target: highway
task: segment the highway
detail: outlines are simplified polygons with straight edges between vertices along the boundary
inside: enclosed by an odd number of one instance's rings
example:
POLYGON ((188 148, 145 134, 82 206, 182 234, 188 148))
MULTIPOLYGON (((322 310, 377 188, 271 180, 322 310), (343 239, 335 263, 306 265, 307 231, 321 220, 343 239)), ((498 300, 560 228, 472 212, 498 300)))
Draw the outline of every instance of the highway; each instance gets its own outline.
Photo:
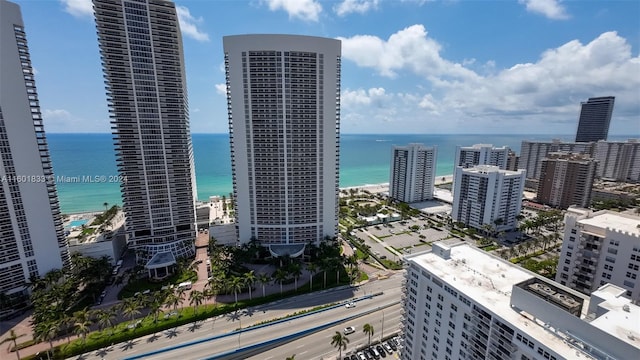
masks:
MULTIPOLYGON (((124 359, 134 357, 144 359, 207 359, 213 356, 253 344, 292 334, 332 322, 337 322, 332 328, 307 337, 307 341, 315 342, 322 333, 323 340, 320 345, 314 352, 320 354, 331 350, 330 337, 326 332, 332 334, 350 325, 359 326, 359 330, 350 335, 355 343, 362 334, 362 319, 367 319, 379 332, 379 327, 374 324, 376 315, 347 321, 345 319, 378 310, 385 306, 394 305, 385 310, 385 327, 391 329, 394 323, 397 330, 398 320, 394 314, 400 309, 397 303, 400 299, 402 274, 398 273, 385 280, 375 280, 356 288, 346 288, 313 293, 283 300, 211 319, 195 324, 186 325, 151 336, 147 336, 82 355, 75 359, 124 359), (263 322, 278 319, 302 310, 312 308, 320 304, 344 302, 356 298, 361 298, 376 292, 383 292, 382 295, 360 301, 355 308, 348 309, 342 306, 317 314, 289 320, 283 323, 224 337, 239 328, 245 328, 263 322), (202 340, 203 342, 160 353, 148 354, 155 351, 202 340), (206 340, 213 337, 220 337, 210 340, 206 340)), ((289 347, 281 347, 270 350, 275 352, 273 356, 279 351, 288 352, 289 347)), ((296 356, 298 359, 307 357, 296 356)), ((291 342, 296 343, 304 339, 291 342)))

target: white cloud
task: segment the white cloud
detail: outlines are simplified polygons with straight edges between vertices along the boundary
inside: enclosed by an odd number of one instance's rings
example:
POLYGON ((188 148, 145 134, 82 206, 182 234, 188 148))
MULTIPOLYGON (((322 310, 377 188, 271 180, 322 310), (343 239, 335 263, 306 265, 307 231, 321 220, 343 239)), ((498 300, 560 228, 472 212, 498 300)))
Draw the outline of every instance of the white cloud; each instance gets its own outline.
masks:
POLYGON ((363 14, 371 10, 377 9, 379 4, 379 0, 343 0, 341 3, 334 6, 334 12, 339 16, 345 16, 351 13, 356 13, 363 14))
POLYGON ((71 115, 67 110, 63 109, 44 109, 43 114, 44 118, 61 119, 70 119, 71 115))
POLYGON ((209 41, 209 37, 207 33, 197 28, 204 22, 202 16, 197 18, 191 15, 189 9, 183 6, 176 6, 176 9, 179 21, 182 34, 192 38, 198 41, 209 41))
POLYGON ((475 73, 465 68, 460 64, 447 61, 440 56, 441 45, 429 37, 423 25, 413 25, 391 35, 386 41, 375 36, 367 35, 357 35, 350 38, 339 38, 342 42, 342 51, 343 57, 354 62, 361 67, 368 67, 376 69, 382 76, 393 77, 397 76, 397 71, 407 69, 426 77, 434 76, 441 77, 449 77, 461 79, 468 79, 476 77, 475 73))
POLYGON ((268 4, 268 6, 271 11, 282 10, 286 11, 290 18, 298 18, 305 21, 313 21, 317 22, 319 20, 319 16, 322 11, 322 7, 316 0, 262 0, 268 4))
POLYGON ((218 83, 220 84, 215 84, 216 92, 218 94, 226 96, 226 84, 224 83, 218 83))
POLYGON ((548 18, 556 20, 562 20, 570 18, 566 11, 565 7, 560 4, 560 0, 519 0, 519 3, 525 4, 527 11, 534 13, 542 14, 548 18))
MULTIPOLYGON (((403 81, 413 73, 423 78, 416 83, 415 92, 393 93, 380 88, 346 90, 342 92, 343 124, 346 132, 361 132, 365 129, 381 129, 383 119, 387 122, 398 121, 401 126, 394 128, 392 132, 491 133, 550 133, 565 134, 574 131, 582 102, 593 96, 616 96, 612 126, 637 134, 640 129, 637 124, 640 113, 640 77, 631 74, 640 74, 640 56, 632 54, 632 46, 615 32, 606 32, 586 44, 575 40, 543 52, 537 60, 500 69, 491 60, 478 73, 439 57, 437 43, 431 44, 423 37, 405 37, 412 41, 399 42, 393 38, 405 29, 391 36, 387 42, 372 36, 360 36, 358 42, 366 41, 373 45, 366 54, 356 53, 354 43, 347 42, 345 57, 354 61, 360 66, 377 69, 383 76, 404 75, 403 81), (431 71, 408 58, 398 66, 389 65, 384 53, 403 52, 397 49, 414 49, 413 60, 431 57, 441 67, 431 71)), ((358 51, 367 51, 367 47, 359 46, 358 51)))
POLYGON ((88 17, 93 17, 93 6, 91 0, 59 0, 64 6, 64 11, 74 16, 79 18, 88 17))

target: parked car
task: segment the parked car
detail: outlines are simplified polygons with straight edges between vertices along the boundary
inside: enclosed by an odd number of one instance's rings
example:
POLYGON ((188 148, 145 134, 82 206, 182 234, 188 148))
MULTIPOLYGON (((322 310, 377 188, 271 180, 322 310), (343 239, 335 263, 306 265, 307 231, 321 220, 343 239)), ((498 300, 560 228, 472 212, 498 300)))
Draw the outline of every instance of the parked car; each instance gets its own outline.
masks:
POLYGON ((388 341, 383 345, 386 351, 390 354, 394 351, 398 350, 394 343, 390 341, 388 341))
POLYGON ((379 354, 379 355, 383 357, 383 358, 386 357, 386 353, 384 349, 381 345, 377 345, 375 349, 379 354))

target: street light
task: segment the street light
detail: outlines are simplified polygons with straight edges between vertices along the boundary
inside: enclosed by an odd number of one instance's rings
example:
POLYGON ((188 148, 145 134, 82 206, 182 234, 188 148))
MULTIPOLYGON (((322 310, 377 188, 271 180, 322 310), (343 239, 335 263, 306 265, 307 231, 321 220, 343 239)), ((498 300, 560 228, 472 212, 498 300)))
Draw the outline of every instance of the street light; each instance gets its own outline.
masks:
POLYGON ((380 342, 381 344, 383 339, 384 325, 384 310, 382 310, 382 324, 381 329, 380 342))

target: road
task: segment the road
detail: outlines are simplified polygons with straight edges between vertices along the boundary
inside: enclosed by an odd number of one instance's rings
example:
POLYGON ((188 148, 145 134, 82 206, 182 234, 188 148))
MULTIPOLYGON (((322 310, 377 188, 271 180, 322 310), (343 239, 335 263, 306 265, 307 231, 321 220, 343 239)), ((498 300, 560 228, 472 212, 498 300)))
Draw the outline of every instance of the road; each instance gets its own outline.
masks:
MULTIPOLYGON (((372 281, 357 288, 346 288, 313 293, 287 299, 207 320, 196 325, 190 324, 165 332, 140 338, 129 342, 116 344, 108 348, 85 354, 74 359, 122 359, 151 352, 157 350, 232 332, 238 329, 287 316, 301 310, 308 309, 323 304, 340 302, 369 295, 375 292, 384 292, 382 296, 377 296, 370 300, 359 301, 354 309, 347 309, 342 306, 336 309, 326 311, 319 315, 308 316, 297 320, 291 320, 284 324, 272 326, 202 343, 147 357, 155 359, 200 359, 229 350, 237 349, 239 336, 241 346, 287 335, 321 324, 325 324, 334 321, 340 321, 346 317, 372 311, 381 306, 391 304, 400 300, 402 273, 397 273, 388 279, 372 281)), ((341 329, 348 325, 339 324, 334 328, 341 329)), ((329 340, 322 343, 329 344, 329 340)))

